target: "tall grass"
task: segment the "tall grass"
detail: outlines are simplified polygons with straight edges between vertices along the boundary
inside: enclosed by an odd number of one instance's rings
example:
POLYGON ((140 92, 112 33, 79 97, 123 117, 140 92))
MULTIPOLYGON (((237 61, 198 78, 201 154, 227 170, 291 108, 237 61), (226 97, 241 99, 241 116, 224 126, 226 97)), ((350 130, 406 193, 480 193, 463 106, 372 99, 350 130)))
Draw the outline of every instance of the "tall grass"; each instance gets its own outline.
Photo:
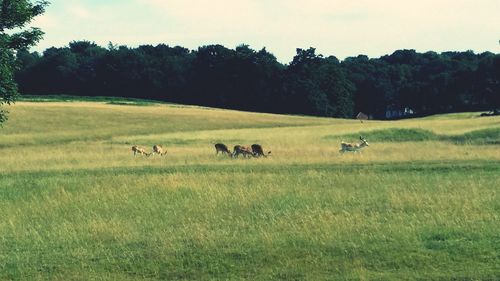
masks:
MULTIPOLYGON (((362 136, 376 142, 404 142, 427 141, 449 141, 458 144, 484 145, 489 144, 500 144, 500 127, 496 127, 494 128, 489 128, 471 131, 462 134, 450 135, 440 135, 428 130, 412 128, 413 129, 394 128, 384 129, 365 132, 361 131, 356 134, 348 134, 341 136, 346 139, 356 139, 357 136, 362 136)), ((339 138, 336 136, 327 136, 326 139, 339 138)))
POLYGON ((125 106, 91 102, 53 103, 30 103, 17 103, 12 109, 11 119, 0 133, 0 212, 4 219, 0 220, 0 280, 497 280, 500 275, 500 234, 498 184, 500 177, 500 148, 495 144, 500 123, 495 118, 431 118, 386 122, 371 122, 258 114, 165 105, 145 106, 125 106), (215 154, 214 142, 223 142, 229 145, 259 143, 272 152, 269 158, 235 159, 215 154), (165 157, 134 157, 130 149, 132 143, 151 147, 155 143, 166 145, 168 152, 165 157), (361 130, 371 144, 360 153, 338 154, 340 140, 356 141, 361 130), (420 139, 421 133, 432 137, 420 139))

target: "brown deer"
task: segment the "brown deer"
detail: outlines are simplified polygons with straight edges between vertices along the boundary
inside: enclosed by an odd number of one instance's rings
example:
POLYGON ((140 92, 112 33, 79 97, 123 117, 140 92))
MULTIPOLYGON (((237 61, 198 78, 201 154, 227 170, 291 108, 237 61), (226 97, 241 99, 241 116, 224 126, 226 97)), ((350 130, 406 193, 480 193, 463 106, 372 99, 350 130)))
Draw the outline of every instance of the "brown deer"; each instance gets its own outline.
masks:
POLYGON ((161 156, 165 155, 166 153, 167 155, 167 150, 165 149, 163 149, 163 147, 159 145, 154 145, 153 148, 153 150, 152 154, 154 155, 155 153, 160 155, 161 156))
POLYGON ((216 145, 215 143, 216 155, 220 154, 219 153, 219 152, 223 154, 230 155, 231 155, 231 153, 227 146, 226 145, 221 143, 217 143, 216 145))
POLYGON ((342 141, 341 144, 341 148, 339 152, 343 153, 346 152, 358 152, 364 147, 365 147, 369 146, 368 142, 363 138, 360 136, 361 143, 346 143, 342 141))
POLYGON ((151 154, 152 153, 147 153, 145 149, 136 145, 133 145, 135 146, 131 146, 133 147, 131 148, 134 154, 135 157, 138 153, 139 154, 147 156, 150 156, 151 154))
POLYGON ((253 152, 252 152, 251 148, 245 146, 238 145, 234 146, 232 157, 237 159, 240 154, 247 158, 251 156, 253 156, 253 152))
POLYGON ((267 157, 267 155, 271 154, 271 151, 268 151, 266 155, 266 153, 264 153, 262 146, 258 144, 252 144, 251 146, 252 152, 254 157, 261 157, 259 156, 267 157))

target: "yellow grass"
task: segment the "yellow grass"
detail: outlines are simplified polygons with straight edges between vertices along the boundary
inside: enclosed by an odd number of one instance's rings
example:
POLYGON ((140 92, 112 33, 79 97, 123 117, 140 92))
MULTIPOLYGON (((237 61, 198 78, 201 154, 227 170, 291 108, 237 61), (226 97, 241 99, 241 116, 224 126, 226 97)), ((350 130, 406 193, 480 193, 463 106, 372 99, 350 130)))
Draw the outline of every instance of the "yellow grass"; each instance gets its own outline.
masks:
POLYGON ((0 221, 0 279, 41 280, 311 280, 493 279, 500 274, 498 267, 498 193, 500 150, 498 145, 455 144, 444 140, 393 142, 368 140, 370 146, 357 153, 339 154, 340 143, 347 134, 391 128, 411 128, 424 129, 440 135, 457 135, 485 128, 500 128, 500 117, 478 118, 476 112, 397 121, 365 121, 262 114, 174 105, 139 106, 110 105, 96 102, 46 103, 23 102, 11 107, 10 119, 0 131, 0 211, 4 219, 0 221), (272 155, 266 158, 234 159, 216 154, 213 145, 220 141, 228 145, 260 143, 272 155), (131 146, 138 144, 151 151, 153 144, 163 145, 169 151, 165 157, 132 156, 131 146))

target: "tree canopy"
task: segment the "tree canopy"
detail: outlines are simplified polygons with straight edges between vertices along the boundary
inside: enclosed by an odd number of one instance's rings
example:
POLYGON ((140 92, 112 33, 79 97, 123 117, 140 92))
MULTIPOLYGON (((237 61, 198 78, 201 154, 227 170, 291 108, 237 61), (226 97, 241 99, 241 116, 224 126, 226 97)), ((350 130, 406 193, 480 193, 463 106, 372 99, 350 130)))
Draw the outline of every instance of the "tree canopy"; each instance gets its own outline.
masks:
POLYGON ((381 119, 388 117, 387 112, 392 110, 399 111, 410 109, 419 115, 468 110, 489 110, 500 107, 500 55, 487 52, 475 55, 472 51, 437 53, 433 52, 419 53, 414 50, 399 50, 379 58, 371 58, 361 55, 340 61, 336 57, 317 54, 314 48, 296 50, 296 55, 289 64, 282 64, 266 49, 254 50, 245 44, 232 49, 219 45, 202 46, 193 51, 179 46, 172 47, 164 44, 155 46, 145 45, 134 48, 110 44, 105 48, 88 41, 72 41, 67 47, 46 49, 42 54, 19 50, 17 57, 21 67, 16 76, 21 92, 29 94, 64 94, 88 96, 117 96, 154 99, 172 102, 252 111, 351 118, 359 112, 381 119))
POLYGON ((16 65, 16 51, 25 49, 35 44, 42 37, 43 33, 40 29, 36 28, 25 29, 26 25, 36 16, 42 14, 48 2, 44 1, 40 1, 33 3, 27 0, 0 0, 0 124, 6 121, 7 117, 7 111, 1 107, 5 104, 10 104, 15 101, 18 94, 18 89, 14 79, 14 72, 16 65), (13 29, 17 31, 12 33, 6 32, 13 29))

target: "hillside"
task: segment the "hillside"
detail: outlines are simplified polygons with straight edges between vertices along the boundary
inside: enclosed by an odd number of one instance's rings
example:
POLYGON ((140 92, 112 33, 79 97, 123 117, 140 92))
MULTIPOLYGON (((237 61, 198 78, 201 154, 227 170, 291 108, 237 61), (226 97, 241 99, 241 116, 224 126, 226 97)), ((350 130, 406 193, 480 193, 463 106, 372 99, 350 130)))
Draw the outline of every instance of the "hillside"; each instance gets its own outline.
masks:
POLYGON ((0 280, 75 280, 221 280, 403 280, 423 279, 430 280, 493 280, 499 277, 499 201, 497 184, 500 180, 500 117, 478 117, 479 113, 464 113, 395 121, 369 121, 263 114, 190 106, 122 101, 106 102, 23 102, 10 107, 10 119, 0 131, 0 211, 5 219, 0 221, 0 280), (213 146, 217 141, 229 145, 259 143, 272 152, 268 158, 234 159, 216 154, 213 146), (133 157, 131 145, 141 145, 150 150, 153 144, 163 144, 169 153, 163 157, 133 157), (339 154, 340 141, 356 141, 361 133, 371 145, 359 153, 339 154))

